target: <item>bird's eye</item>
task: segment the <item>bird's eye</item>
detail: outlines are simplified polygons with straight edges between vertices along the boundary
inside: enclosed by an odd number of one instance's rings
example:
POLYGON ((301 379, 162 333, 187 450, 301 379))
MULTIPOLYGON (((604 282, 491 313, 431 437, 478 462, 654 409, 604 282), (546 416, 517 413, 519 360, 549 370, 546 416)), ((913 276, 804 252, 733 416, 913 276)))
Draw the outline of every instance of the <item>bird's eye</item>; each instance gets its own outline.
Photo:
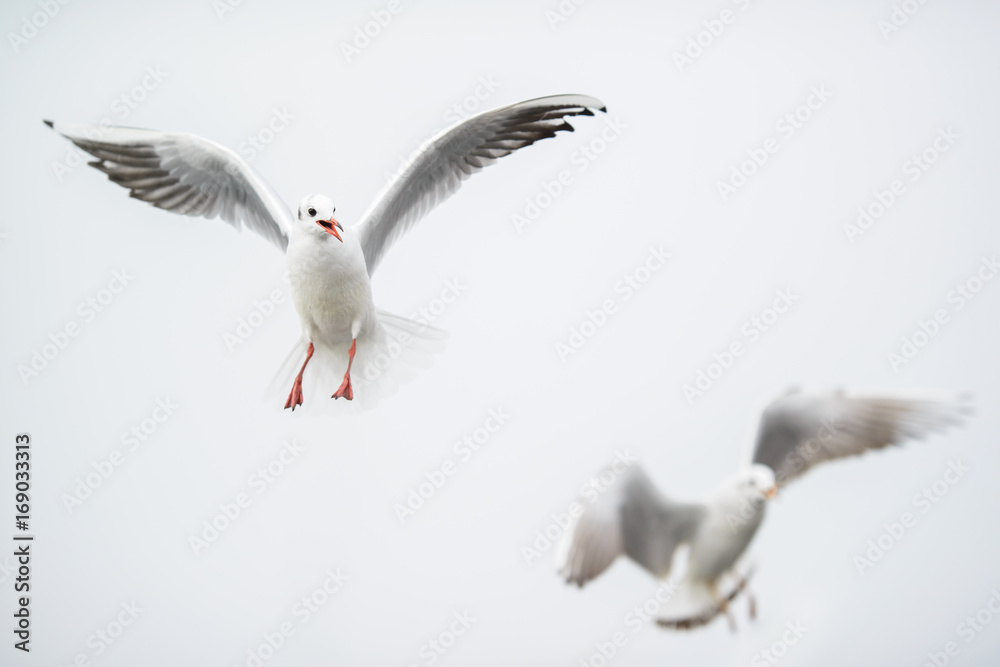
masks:
POLYGON ((316 214, 316 209, 314 208, 309 208, 307 211, 307 213, 311 216, 315 216, 316 214))

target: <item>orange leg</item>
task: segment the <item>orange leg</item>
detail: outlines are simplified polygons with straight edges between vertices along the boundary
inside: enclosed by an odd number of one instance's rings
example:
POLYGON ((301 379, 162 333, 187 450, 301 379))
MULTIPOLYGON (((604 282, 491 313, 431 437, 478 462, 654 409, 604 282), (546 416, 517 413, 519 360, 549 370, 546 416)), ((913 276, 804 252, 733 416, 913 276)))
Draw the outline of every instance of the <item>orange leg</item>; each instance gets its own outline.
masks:
POLYGON ((335 399, 340 398, 345 398, 348 400, 353 400, 353 391, 351 383, 350 374, 351 368, 356 350, 356 339, 352 339, 352 344, 349 350, 349 360, 348 367, 341 385, 337 391, 331 397, 335 399))
POLYGON ((291 408, 294 413, 295 407, 303 404, 302 381, 304 371, 314 352, 314 345, 310 342, 307 351, 307 355, 302 367, 295 379, 293 385, 291 392, 285 404, 285 409, 291 408))

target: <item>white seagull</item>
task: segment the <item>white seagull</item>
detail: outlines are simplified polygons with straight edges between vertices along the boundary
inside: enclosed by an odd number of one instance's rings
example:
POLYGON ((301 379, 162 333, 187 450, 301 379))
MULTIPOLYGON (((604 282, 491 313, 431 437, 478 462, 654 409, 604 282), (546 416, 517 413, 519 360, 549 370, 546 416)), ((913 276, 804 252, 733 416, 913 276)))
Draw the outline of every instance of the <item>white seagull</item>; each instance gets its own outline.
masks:
MULTIPOLYGON (((657 577, 668 581, 666 600, 657 623, 663 627, 686 629, 705 625, 722 612, 728 617, 731 629, 736 627, 727 606, 745 587, 752 569, 742 558, 763 519, 767 502, 783 485, 819 463, 901 443, 959 423, 968 406, 958 401, 857 396, 840 393, 807 394, 794 390, 772 402, 763 412, 750 462, 740 471, 722 483, 705 502, 681 503, 661 495, 637 464, 622 470, 605 469, 602 476, 615 475, 608 488, 591 503, 581 502, 583 511, 565 533, 556 556, 556 567, 567 582, 582 586, 605 571, 621 555, 625 555, 657 577), (670 578, 675 554, 683 544, 687 547, 686 572, 680 577, 670 578)), ((750 615, 755 616, 755 603, 750 596, 750 615)))
POLYGON ((245 227, 263 236, 286 254, 294 304, 301 320, 302 336, 275 379, 280 382, 298 369, 284 408, 294 408, 304 403, 303 386, 333 389, 332 398, 354 399, 351 370, 357 356, 367 358, 368 380, 374 380, 409 347, 440 334, 418 323, 377 310, 373 302, 370 278, 391 244, 440 202, 453 194, 467 177, 519 149, 573 128, 564 118, 607 111, 604 104, 595 98, 579 95, 557 95, 530 100, 478 114, 447 128, 426 142, 379 195, 356 226, 344 226, 334 217, 335 207, 328 197, 313 194, 303 198, 294 215, 247 163, 231 150, 197 135, 115 127, 44 122, 97 159, 89 163, 129 190, 131 196, 173 213, 210 219, 218 216, 237 229, 245 227))

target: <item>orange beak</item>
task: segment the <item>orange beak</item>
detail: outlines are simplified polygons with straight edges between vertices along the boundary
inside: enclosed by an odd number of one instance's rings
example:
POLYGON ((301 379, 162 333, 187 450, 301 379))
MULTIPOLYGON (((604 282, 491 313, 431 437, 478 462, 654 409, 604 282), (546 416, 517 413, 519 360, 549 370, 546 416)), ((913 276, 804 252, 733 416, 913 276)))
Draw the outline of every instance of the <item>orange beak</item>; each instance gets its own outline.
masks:
POLYGON ((778 488, 776 484, 767 489, 764 493, 765 497, 770 500, 777 496, 778 488))
POLYGON ((342 242, 344 241, 337 230, 343 230, 342 225, 332 217, 328 220, 318 220, 317 223, 328 233, 332 235, 342 242))

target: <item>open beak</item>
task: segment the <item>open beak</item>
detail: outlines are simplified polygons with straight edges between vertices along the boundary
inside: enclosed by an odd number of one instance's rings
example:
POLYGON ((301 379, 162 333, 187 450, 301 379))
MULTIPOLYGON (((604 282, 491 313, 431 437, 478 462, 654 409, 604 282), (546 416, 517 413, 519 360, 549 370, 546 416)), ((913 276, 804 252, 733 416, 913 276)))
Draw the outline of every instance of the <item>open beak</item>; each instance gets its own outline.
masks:
POLYGON ((773 485, 764 492, 765 497, 770 500, 776 497, 778 490, 777 484, 773 485))
POLYGON ((338 221, 331 217, 329 220, 318 220, 317 223, 328 233, 332 235, 342 242, 344 241, 337 230, 343 231, 343 227, 338 221))

